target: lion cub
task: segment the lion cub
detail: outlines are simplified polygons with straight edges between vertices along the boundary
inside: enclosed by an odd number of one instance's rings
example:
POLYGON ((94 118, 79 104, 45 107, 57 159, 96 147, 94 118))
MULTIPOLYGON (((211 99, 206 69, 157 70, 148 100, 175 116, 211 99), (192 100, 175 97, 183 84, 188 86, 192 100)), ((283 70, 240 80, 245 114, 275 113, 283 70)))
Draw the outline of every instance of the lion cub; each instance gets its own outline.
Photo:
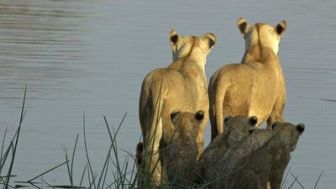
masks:
MULTIPOLYGON (((165 165, 163 168, 165 173, 167 173, 168 183, 169 185, 178 186, 189 186, 194 183, 199 181, 200 175, 200 169, 199 162, 197 159, 197 146, 196 139, 200 126, 201 122, 204 118, 204 111, 200 110, 195 113, 183 112, 175 112, 171 113, 170 117, 174 126, 174 134, 170 142, 168 142, 162 150, 162 154, 164 154, 163 161, 165 165)), ((136 151, 136 161, 139 168, 142 161, 143 143, 139 142, 137 146, 136 151)))
POLYGON ((230 117, 226 117, 224 121, 226 126, 226 130, 224 130, 224 133, 218 135, 206 148, 200 158, 201 172, 205 180, 211 180, 214 176, 211 174, 215 173, 211 171, 217 164, 220 158, 224 156, 224 155, 230 147, 237 145, 247 137, 255 126, 257 122, 257 117, 253 116, 249 117, 249 118, 241 116, 237 116, 233 117, 229 116, 230 117))
POLYGON ((217 174, 215 182, 217 188, 234 189, 238 188, 253 189, 264 189, 267 187, 267 183, 270 182, 271 189, 280 189, 284 172, 290 159, 290 153, 295 150, 298 141, 300 136, 304 131, 305 127, 303 124, 294 125, 290 123, 279 123, 272 124, 272 130, 269 129, 265 130, 256 130, 240 145, 234 148, 222 159, 218 165, 217 174))
POLYGON ((287 24, 284 20, 275 26, 264 23, 257 23, 251 25, 242 17, 237 20, 237 26, 245 40, 245 52, 241 64, 229 64, 225 65, 216 71, 211 77, 208 89, 209 95, 210 109, 209 113, 212 129, 212 140, 218 134, 223 133, 223 121, 225 116, 232 115, 257 116, 259 125, 267 120, 267 124, 270 125, 274 122, 283 120, 283 112, 286 100, 286 92, 285 81, 278 54, 278 50, 281 37, 287 28, 287 24))
POLYGON ((214 165, 215 167, 218 161, 225 153, 229 148, 240 143, 244 139, 248 136, 252 128, 256 125, 257 121, 257 117, 253 116, 249 117, 249 118, 241 116, 237 116, 233 117, 229 116, 230 117, 226 117, 224 121, 227 129, 221 134, 216 137, 205 149, 200 159, 201 169, 202 174, 205 179, 214 177, 209 174, 209 169, 210 171, 214 165))
POLYGON ((197 159, 197 146, 196 139, 200 126, 201 122, 204 118, 204 111, 200 110, 195 113, 183 112, 176 112, 171 114, 171 118, 173 123, 175 132, 171 141, 167 145, 166 150, 167 156, 165 160, 166 164, 166 170, 168 177, 168 181, 171 185, 176 186, 189 186, 194 183, 199 179, 200 175, 200 171, 199 162, 197 159))

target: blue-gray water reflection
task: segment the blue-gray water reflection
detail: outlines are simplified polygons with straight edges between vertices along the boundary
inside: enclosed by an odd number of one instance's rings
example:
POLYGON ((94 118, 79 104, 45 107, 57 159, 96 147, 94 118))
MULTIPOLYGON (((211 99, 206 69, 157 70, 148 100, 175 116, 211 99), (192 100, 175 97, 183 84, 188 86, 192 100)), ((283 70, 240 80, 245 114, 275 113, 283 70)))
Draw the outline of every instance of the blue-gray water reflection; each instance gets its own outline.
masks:
MULTIPOLYGON (((276 24, 283 19, 287 20, 288 28, 281 42, 280 55, 287 82, 288 101, 285 112, 287 120, 295 123, 304 122, 307 128, 292 158, 290 171, 300 175, 299 180, 308 188, 312 187, 321 171, 325 171, 320 182, 321 188, 332 187, 336 173, 336 156, 334 135, 336 131, 333 121, 336 110, 336 103, 319 99, 323 98, 336 99, 335 80, 336 70, 335 59, 336 3, 332 1, 281 1, 277 2, 265 1, 213 1, 209 2, 197 1, 167 1, 161 2, 152 0, 144 2, 139 1, 77 0, 66 1, 58 0, 13 0, 0 2, 0 135, 8 128, 10 133, 14 133, 18 120, 21 100, 24 86, 28 84, 28 94, 27 109, 17 159, 13 170, 23 179, 27 179, 63 161, 64 157, 64 148, 71 149, 75 140, 76 134, 82 132, 83 113, 85 112, 89 147, 95 163, 101 166, 109 140, 102 115, 106 115, 111 125, 117 125, 126 111, 128 114, 119 136, 120 148, 133 152, 140 133, 137 108, 141 82, 146 73, 155 68, 165 66, 170 63, 171 57, 168 40, 168 33, 172 27, 182 34, 200 34, 211 31, 217 35, 218 41, 208 60, 206 71, 208 77, 223 64, 240 61, 244 47, 243 40, 236 28, 235 21, 241 15, 251 22, 262 21, 276 24)), ((59 170, 47 176, 57 183, 63 182, 65 170, 59 170)), ((84 150, 81 145, 78 150, 84 150)))

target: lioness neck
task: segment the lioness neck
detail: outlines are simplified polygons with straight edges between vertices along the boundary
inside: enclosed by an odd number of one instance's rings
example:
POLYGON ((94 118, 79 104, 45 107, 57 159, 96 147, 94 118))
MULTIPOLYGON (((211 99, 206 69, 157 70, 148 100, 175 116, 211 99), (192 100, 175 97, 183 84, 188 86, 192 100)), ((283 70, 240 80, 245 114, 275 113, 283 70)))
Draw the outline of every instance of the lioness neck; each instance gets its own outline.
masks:
POLYGON ((175 61, 171 64, 170 63, 169 68, 174 69, 185 72, 187 74, 198 74, 202 73, 205 79, 205 69, 206 59, 206 55, 204 55, 199 48, 193 48, 190 52, 189 54, 184 57, 182 57, 175 61))
POLYGON ((248 63, 257 62, 265 64, 269 64, 274 62, 274 60, 279 61, 278 58, 278 57, 273 51, 271 48, 259 44, 257 45, 253 45, 252 47, 248 48, 244 55, 244 56, 241 63, 248 63))

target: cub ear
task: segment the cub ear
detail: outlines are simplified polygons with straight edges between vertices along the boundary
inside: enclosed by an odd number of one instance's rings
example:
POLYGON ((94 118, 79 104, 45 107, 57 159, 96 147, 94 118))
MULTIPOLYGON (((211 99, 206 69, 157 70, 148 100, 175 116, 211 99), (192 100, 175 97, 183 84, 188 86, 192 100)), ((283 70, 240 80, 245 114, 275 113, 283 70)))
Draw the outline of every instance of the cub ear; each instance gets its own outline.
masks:
POLYGON ((171 121, 173 121, 177 116, 177 115, 181 113, 180 111, 175 111, 170 114, 171 121))
POLYGON ((179 40, 179 36, 175 30, 176 29, 172 29, 169 34, 170 41, 171 45, 175 45, 178 41, 179 40))
POLYGON ((238 18, 236 23, 238 28, 242 35, 246 35, 247 31, 248 31, 249 25, 245 19, 246 18, 240 17, 238 18))
POLYGON ((273 130, 279 127, 280 127, 281 124, 278 122, 276 122, 271 125, 271 130, 273 130))
POLYGON ((280 23, 276 25, 275 29, 278 35, 281 35, 286 31, 287 27, 287 22, 284 20, 283 20, 279 22, 280 23))
POLYGON ((212 33, 207 33, 203 35, 209 40, 208 43, 209 48, 211 48, 215 45, 216 41, 216 36, 212 33))
POLYGON ((195 119, 199 121, 203 120, 204 116, 204 111, 202 110, 198 110, 200 111, 197 111, 195 115, 195 119))
POLYGON ((249 124, 253 126, 255 126, 257 124, 258 120, 256 116, 251 116, 249 119, 249 124))
POLYGON ((225 116, 224 122, 225 124, 233 117, 231 116, 227 116, 226 118, 225 116))
POLYGON ((301 135, 303 133, 305 129, 305 125, 301 123, 297 125, 296 128, 301 135))
POLYGON ((256 128, 252 128, 248 130, 249 134, 251 134, 256 130, 258 130, 256 128))

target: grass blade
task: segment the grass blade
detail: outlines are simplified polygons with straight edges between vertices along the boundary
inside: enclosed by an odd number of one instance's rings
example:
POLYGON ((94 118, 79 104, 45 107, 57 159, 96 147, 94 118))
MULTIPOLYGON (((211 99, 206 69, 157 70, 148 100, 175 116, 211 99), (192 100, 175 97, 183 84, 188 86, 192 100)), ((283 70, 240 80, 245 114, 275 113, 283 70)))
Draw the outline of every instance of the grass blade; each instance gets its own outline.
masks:
MULTIPOLYGON (((4 134, 1 147, 0 162, 1 162, 3 155, 3 153, 5 142, 6 137, 8 128, 6 128, 4 134)), ((1 170, 0 168, 0 172, 1 174, 1 170)))
POLYGON ((314 189, 317 189, 318 184, 324 172, 325 171, 322 171, 319 176, 314 186, 314 189))
POLYGON ((0 170, 2 170, 7 160, 8 154, 9 156, 10 151, 13 147, 13 141, 11 141, 10 144, 7 149, 3 156, 2 161, 0 161, 0 170))
POLYGON ((86 171, 86 167, 87 167, 85 164, 84 169, 85 170, 83 170, 80 182, 79 186, 82 187, 82 182, 83 184, 84 176, 86 171))
MULTIPOLYGON (((76 139, 73 150, 71 162, 71 167, 70 171, 72 180, 73 180, 73 171, 74 159, 76 150, 79 137, 79 134, 77 134, 76 139)), ((73 183, 70 184, 73 185, 73 183)))
POLYGON ((301 187, 303 189, 305 188, 299 180, 298 181, 299 175, 297 176, 295 176, 292 172, 291 175, 294 179, 294 180, 290 186, 289 188, 292 188, 295 183, 298 183, 301 187))
POLYGON ((90 185, 93 184, 94 188, 97 189, 95 181, 95 177, 93 173, 93 171, 90 160, 88 152, 86 137, 86 133, 85 129, 86 125, 85 123, 86 123, 85 117, 85 113, 84 111, 83 118, 83 126, 84 140, 85 152, 86 156, 89 169, 88 170, 88 174, 91 173, 92 180, 92 184, 91 182, 90 185))
POLYGON ((68 161, 64 162, 54 167, 49 169, 38 175, 32 178, 27 181, 29 183, 33 183, 31 182, 38 178, 56 169, 59 167, 60 167, 67 163, 67 162, 68 161))
POLYGON ((11 162, 8 171, 7 176, 8 176, 5 183, 5 189, 8 189, 10 178, 11 173, 13 168, 16 152, 17 147, 20 134, 22 124, 24 116, 25 107, 26 95, 27 91, 27 87, 26 85, 24 92, 24 94, 23 99, 21 112, 20 117, 19 125, 16 134, 17 132, 16 136, 15 145, 13 147, 13 152, 11 162))
POLYGON ((71 186, 72 184, 73 186, 72 174, 70 170, 69 160, 68 157, 66 149, 65 150, 65 157, 67 164, 66 162, 67 171, 71 186))

